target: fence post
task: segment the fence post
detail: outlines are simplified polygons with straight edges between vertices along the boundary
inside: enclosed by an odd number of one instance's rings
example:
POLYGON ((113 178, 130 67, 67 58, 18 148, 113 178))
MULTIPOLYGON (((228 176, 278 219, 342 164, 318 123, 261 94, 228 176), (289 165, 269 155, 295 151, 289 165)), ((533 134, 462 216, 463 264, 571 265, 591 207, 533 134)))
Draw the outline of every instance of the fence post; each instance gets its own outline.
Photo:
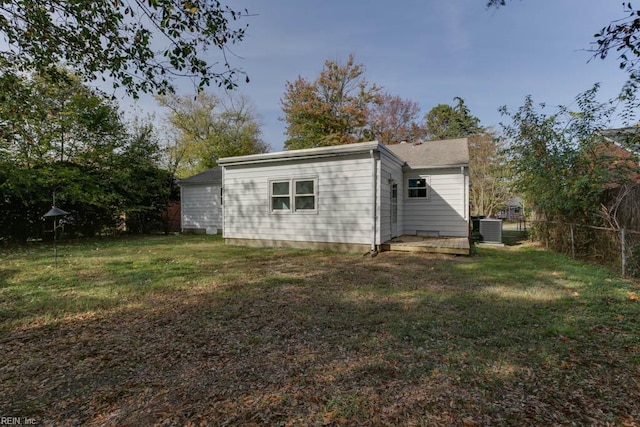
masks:
POLYGON ((624 227, 620 230, 621 234, 621 273, 622 277, 625 277, 626 263, 626 235, 624 227))

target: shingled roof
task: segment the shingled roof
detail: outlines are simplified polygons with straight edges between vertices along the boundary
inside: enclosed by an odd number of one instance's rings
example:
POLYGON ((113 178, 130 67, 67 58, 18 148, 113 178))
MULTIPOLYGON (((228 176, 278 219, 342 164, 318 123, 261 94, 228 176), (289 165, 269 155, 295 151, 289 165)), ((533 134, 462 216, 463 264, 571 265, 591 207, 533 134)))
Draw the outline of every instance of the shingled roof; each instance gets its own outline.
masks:
POLYGON ((469 160, 468 142, 467 138, 435 141, 429 141, 421 143, 403 143, 386 146, 387 148, 400 158, 406 161, 407 165, 414 169, 422 169, 452 167, 468 166, 469 160))
POLYGON ((627 150, 637 153, 640 151, 640 128, 636 126, 631 127, 601 130, 598 133, 603 136, 606 140, 610 141, 627 150))
POLYGON ((222 168, 218 166, 207 170, 203 172, 179 181, 179 185, 185 185, 210 184, 218 186, 222 186, 222 168))

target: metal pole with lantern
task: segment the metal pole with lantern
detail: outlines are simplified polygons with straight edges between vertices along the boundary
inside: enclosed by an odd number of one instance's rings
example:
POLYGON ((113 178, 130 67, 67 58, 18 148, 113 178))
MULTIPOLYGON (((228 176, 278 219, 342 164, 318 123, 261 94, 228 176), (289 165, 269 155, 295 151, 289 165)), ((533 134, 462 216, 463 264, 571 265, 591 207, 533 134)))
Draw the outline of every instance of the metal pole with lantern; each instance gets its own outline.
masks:
POLYGON ((68 215, 69 213, 55 206, 55 198, 54 201, 54 205, 44 216, 45 219, 51 217, 54 221, 53 225, 54 245, 54 251, 55 267, 57 270, 57 230, 60 226, 59 223, 59 219, 64 216, 68 215))

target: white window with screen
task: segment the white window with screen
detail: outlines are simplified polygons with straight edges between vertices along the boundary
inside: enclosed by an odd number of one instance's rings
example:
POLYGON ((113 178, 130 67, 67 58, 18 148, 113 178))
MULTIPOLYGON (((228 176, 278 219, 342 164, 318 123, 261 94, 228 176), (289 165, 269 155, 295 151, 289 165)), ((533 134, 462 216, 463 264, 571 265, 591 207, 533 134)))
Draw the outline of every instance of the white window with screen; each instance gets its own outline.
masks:
POLYGON ((269 181, 270 197, 270 213, 313 213, 317 212, 317 178, 297 178, 295 179, 275 179, 269 181))
POLYGON ((429 199, 430 194, 429 189, 429 176, 421 176, 416 178, 409 178, 407 182, 407 197, 410 199, 429 199))
POLYGON ((271 190, 271 212, 286 211, 290 211, 291 207, 290 186, 290 181, 272 181, 270 186, 271 190))
POLYGON ((295 180, 295 195, 294 193, 295 201, 295 210, 297 211, 306 210, 311 211, 315 211, 316 207, 315 206, 316 201, 315 190, 315 180, 295 180))

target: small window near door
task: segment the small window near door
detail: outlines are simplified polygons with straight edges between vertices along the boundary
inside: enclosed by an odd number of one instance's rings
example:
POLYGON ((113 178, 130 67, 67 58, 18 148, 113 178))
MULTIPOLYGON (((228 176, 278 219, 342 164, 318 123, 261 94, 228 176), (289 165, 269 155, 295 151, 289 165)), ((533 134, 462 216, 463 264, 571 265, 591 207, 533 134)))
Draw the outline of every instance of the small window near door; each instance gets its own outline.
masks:
POLYGON ((428 199, 429 195, 428 182, 428 177, 421 177, 419 178, 414 178, 408 179, 408 198, 417 198, 428 199))

